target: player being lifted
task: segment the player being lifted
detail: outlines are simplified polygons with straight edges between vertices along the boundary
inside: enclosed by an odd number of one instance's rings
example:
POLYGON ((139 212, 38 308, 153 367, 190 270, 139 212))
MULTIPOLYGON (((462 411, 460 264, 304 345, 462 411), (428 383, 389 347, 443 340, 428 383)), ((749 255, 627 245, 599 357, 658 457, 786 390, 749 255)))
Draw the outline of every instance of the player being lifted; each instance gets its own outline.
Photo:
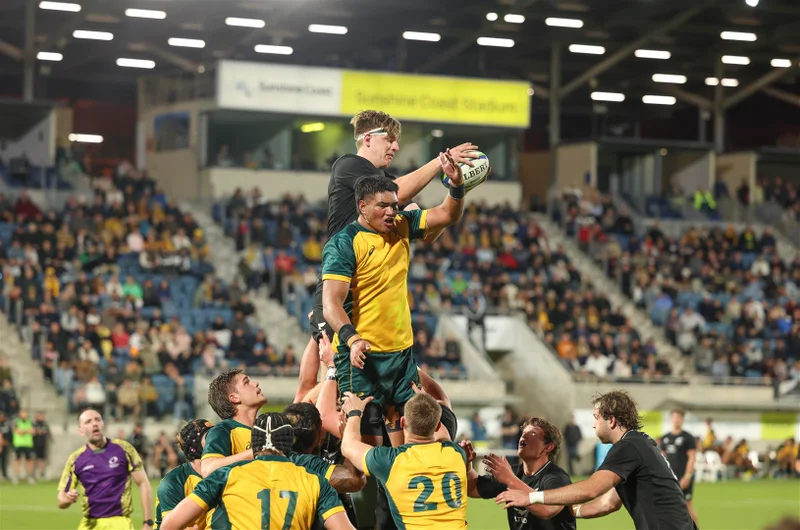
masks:
POLYGON ((354 530, 335 491, 325 479, 290 461, 286 456, 291 452, 294 436, 292 427, 285 415, 276 413, 259 415, 254 424, 252 440, 255 456, 254 460, 236 463, 217 470, 204 479, 164 520, 161 530, 182 530, 213 507, 210 530, 245 530, 273 528, 287 530, 309 530, 319 524, 328 530, 354 530))
POLYGON ((143 530, 149 530, 153 527, 150 483, 144 470, 140 456, 128 442, 118 439, 110 440, 104 436, 104 424, 101 414, 93 409, 86 409, 78 418, 79 433, 86 438, 86 445, 72 453, 66 463, 58 488, 58 507, 65 510, 79 499, 78 485, 83 487, 82 512, 83 516, 77 530, 133 530, 131 478, 140 489, 142 509, 144 515, 143 530))
MULTIPOLYGON (((187 462, 174 468, 165 475, 158 487, 156 499, 156 510, 155 529, 159 529, 165 516, 193 491, 195 487, 202 479, 200 472, 202 454, 207 432, 213 427, 212 423, 204 419, 196 419, 184 425, 178 436, 179 447, 186 457, 187 462)), ((206 526, 206 518, 202 516, 197 520, 192 522, 188 525, 199 530, 204 530, 206 526)))
POLYGON ((398 447, 372 447, 361 442, 360 425, 364 409, 373 398, 363 400, 349 392, 341 408, 347 419, 341 445, 343 454, 368 475, 373 475, 385 488, 389 497, 391 513, 397 528, 409 530, 425 529, 435 526, 450 530, 466 529, 467 487, 467 458, 463 449, 451 441, 436 441, 435 434, 440 425, 441 407, 433 397, 423 392, 415 395, 406 404, 400 422, 406 442, 398 447))
MULTIPOLYGON (((328 214, 327 235, 328 239, 357 219, 358 213, 355 198, 355 184, 360 178, 370 175, 380 175, 394 180, 398 186, 398 201, 402 208, 419 208, 411 201, 442 171, 439 159, 433 159, 420 168, 404 176, 397 177, 386 171, 399 149, 401 124, 383 111, 369 110, 359 113, 351 119, 358 153, 344 155, 334 162, 328 187, 328 214)), ((329 337, 333 337, 333 332, 323 318, 322 290, 323 283, 321 279, 317 284, 314 309, 310 317, 314 332, 301 359, 300 382, 294 402, 299 402, 316 385, 319 368, 317 360, 320 331, 327 329, 329 337)), ((470 143, 465 143, 447 150, 455 162, 471 165, 470 161, 478 156, 471 152, 479 147, 470 143)))
MULTIPOLYGON (((399 211, 398 185, 384 176, 367 176, 357 181, 355 194, 359 214, 358 218, 331 238, 324 247, 322 271, 323 285, 323 308, 325 319, 336 332, 333 343, 337 353, 335 360, 340 393, 352 392, 360 396, 372 396, 380 406, 396 408, 396 418, 402 415, 402 405, 415 394, 411 385, 419 382, 418 370, 411 349, 413 341, 407 282, 410 254, 410 242, 440 231, 460 220, 463 213, 465 189, 461 169, 448 153, 441 153, 439 162, 453 184, 444 200, 439 206, 426 210, 399 211)), ((397 421, 391 421, 387 414, 387 428, 393 446, 399 446, 404 441, 397 421)))

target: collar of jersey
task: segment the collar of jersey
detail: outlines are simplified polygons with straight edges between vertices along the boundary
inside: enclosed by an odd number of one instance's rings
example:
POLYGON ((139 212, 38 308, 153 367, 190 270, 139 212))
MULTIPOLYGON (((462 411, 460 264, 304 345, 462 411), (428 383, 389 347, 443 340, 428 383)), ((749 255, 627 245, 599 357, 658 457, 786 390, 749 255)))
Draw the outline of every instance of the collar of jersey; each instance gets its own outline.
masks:
POLYGON ((289 461, 287 457, 276 455, 260 455, 255 458, 256 460, 267 461, 274 461, 285 462, 289 461))
POLYGON ((364 227, 358 220, 356 220, 352 223, 361 231, 363 231, 372 234, 379 235, 383 235, 373 230, 369 228, 364 227))
POLYGON ((241 427, 249 430, 252 428, 232 418, 229 418, 229 422, 230 420, 234 425, 234 427, 241 427))

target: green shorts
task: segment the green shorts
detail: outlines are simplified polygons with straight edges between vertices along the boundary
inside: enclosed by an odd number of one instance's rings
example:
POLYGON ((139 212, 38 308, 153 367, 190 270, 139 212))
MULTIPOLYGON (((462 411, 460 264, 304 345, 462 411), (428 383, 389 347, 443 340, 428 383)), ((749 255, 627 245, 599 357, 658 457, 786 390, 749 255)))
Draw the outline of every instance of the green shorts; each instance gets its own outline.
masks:
POLYGON ((393 353, 367 353, 363 369, 354 368, 350 362, 350 348, 340 346, 334 359, 337 372, 338 387, 341 395, 345 392, 351 392, 362 398, 372 396, 375 402, 385 408, 394 405, 402 405, 415 395, 411 383, 419 384, 418 369, 411 348, 393 353))

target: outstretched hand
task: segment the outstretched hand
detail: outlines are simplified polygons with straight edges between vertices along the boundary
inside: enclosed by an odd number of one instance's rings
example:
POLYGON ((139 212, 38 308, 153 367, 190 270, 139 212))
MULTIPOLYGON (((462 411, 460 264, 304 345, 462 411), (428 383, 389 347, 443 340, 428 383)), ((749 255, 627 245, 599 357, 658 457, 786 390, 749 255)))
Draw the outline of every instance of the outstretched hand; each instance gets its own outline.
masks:
POLYGON ((460 166, 453 158, 449 148, 446 152, 439 154, 439 161, 445 174, 449 177, 452 187, 458 187, 464 184, 463 174, 460 166))

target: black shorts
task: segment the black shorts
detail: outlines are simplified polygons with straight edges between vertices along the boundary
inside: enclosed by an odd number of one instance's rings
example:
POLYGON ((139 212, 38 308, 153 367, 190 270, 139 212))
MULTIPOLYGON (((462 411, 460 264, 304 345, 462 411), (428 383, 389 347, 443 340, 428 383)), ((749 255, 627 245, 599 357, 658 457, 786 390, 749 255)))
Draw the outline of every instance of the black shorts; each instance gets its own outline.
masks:
POLYGON ((15 447, 15 453, 17 459, 25 458, 27 460, 31 460, 35 458, 34 448, 30 447, 15 447))
POLYGON ((693 498, 694 480, 694 475, 693 475, 688 486, 685 490, 682 490, 686 501, 691 501, 693 498))
POLYGON ((33 449, 36 460, 37 459, 43 460, 46 459, 47 453, 46 446, 34 446, 34 449, 33 449))
POLYGON ((334 331, 324 319, 323 315, 322 296, 322 287, 323 283, 321 279, 317 285, 314 298, 314 307, 310 318, 310 322, 312 329, 312 337, 314 341, 318 343, 321 337, 323 329, 327 333, 329 340, 333 340, 334 331))
POLYGON ((444 426, 450 435, 451 441, 456 442, 457 426, 457 418, 453 411, 449 408, 441 404, 442 413, 441 420, 442 425, 444 426))

